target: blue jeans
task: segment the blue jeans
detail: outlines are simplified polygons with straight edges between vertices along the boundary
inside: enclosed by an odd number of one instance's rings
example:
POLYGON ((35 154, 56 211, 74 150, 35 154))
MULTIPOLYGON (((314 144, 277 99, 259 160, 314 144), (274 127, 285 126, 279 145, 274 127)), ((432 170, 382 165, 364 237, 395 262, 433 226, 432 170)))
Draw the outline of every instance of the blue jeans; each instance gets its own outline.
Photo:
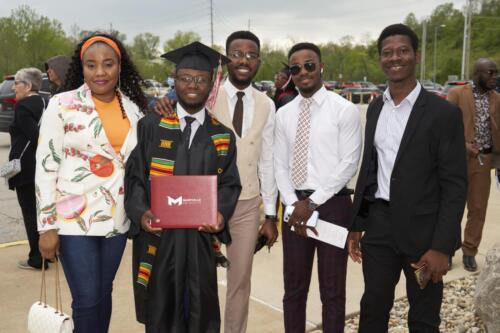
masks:
POLYGON ((73 311, 72 315, 75 326, 74 333, 104 333, 108 332, 112 306, 112 294, 113 282, 123 254, 126 243, 126 235, 120 235, 109 238, 98 236, 72 236, 60 235, 60 253, 59 257, 63 267, 73 299, 72 306, 73 311))

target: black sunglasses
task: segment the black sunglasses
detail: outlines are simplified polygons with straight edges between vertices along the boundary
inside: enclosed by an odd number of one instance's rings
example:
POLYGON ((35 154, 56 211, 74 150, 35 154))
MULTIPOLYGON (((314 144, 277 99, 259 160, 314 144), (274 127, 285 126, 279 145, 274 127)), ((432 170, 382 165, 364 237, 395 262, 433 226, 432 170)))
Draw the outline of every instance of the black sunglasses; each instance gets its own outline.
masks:
POLYGON ((307 62, 303 64, 305 65, 296 64, 289 67, 289 72, 290 70, 291 75, 295 75, 299 74, 303 66, 307 72, 312 72, 316 70, 316 64, 312 62, 307 62))

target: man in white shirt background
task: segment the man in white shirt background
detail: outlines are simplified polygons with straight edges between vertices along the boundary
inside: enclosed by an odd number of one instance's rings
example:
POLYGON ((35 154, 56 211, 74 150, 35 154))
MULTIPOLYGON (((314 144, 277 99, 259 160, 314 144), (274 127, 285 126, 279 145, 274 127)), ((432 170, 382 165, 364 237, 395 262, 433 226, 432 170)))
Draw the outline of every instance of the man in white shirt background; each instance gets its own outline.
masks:
POLYGON ((285 331, 304 333, 305 329, 307 296, 310 282, 315 250, 318 256, 318 273, 322 305, 323 331, 339 333, 344 331, 347 254, 346 250, 307 237, 305 224, 314 210, 318 210, 320 219, 342 226, 347 226, 351 214, 352 202, 346 185, 356 172, 361 150, 361 124, 359 111, 353 104, 336 94, 325 89, 321 77, 322 67, 320 50, 316 45, 309 43, 299 43, 292 47, 288 54, 290 70, 294 82, 300 93, 296 98, 278 111, 276 121, 274 152, 276 180, 283 204, 296 206, 288 222, 282 226, 285 294, 283 299, 284 311, 285 331))

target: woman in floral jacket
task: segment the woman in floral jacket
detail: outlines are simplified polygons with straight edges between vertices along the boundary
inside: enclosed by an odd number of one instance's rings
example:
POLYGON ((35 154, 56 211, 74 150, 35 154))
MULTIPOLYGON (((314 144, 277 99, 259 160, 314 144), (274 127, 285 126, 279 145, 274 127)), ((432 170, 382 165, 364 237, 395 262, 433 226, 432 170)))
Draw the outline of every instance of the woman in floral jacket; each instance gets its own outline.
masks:
POLYGON ((73 297, 72 309, 76 332, 107 332, 111 313, 111 300, 112 284, 124 250, 129 223, 124 211, 124 168, 126 160, 136 144, 136 126, 146 106, 146 101, 139 86, 140 77, 121 43, 110 35, 96 34, 83 40, 77 47, 67 74, 66 92, 56 95, 51 99, 42 119, 36 159, 37 163, 35 177, 38 217, 39 245, 42 256, 46 259, 53 259, 58 253, 73 297))

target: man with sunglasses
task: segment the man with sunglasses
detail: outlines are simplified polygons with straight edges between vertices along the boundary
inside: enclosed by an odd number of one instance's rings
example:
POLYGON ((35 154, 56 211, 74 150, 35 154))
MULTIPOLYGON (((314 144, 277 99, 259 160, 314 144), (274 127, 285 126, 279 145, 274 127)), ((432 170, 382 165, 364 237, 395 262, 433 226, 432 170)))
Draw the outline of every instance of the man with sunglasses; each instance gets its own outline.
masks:
POLYGON ((314 254, 317 250, 318 262, 318 272, 321 300, 323 305, 322 318, 323 331, 339 333, 344 331, 347 254, 346 250, 307 237, 305 223, 316 209, 319 213, 319 219, 342 226, 347 226, 351 212, 352 202, 346 185, 356 173, 361 149, 361 124, 359 112, 353 104, 333 92, 327 91, 323 84, 321 75, 323 68, 320 49, 312 43, 300 43, 293 46, 288 54, 289 67, 292 78, 300 94, 293 100, 279 109, 276 116, 276 122, 274 151, 276 179, 283 206, 295 206, 288 223, 282 225, 285 294, 283 299, 285 332, 305 332, 307 296, 313 267, 314 254))
POLYGON ((490 190, 491 178, 491 170, 494 166, 492 162, 493 152, 497 153, 500 148, 500 101, 499 94, 495 91, 496 79, 498 72, 497 65, 490 59, 482 58, 477 60, 474 67, 473 84, 461 86, 450 90, 447 99, 461 108, 463 115, 467 157, 468 182, 467 205, 467 218, 462 245, 464 269, 473 272, 477 270, 477 264, 475 259, 482 236, 490 190))

